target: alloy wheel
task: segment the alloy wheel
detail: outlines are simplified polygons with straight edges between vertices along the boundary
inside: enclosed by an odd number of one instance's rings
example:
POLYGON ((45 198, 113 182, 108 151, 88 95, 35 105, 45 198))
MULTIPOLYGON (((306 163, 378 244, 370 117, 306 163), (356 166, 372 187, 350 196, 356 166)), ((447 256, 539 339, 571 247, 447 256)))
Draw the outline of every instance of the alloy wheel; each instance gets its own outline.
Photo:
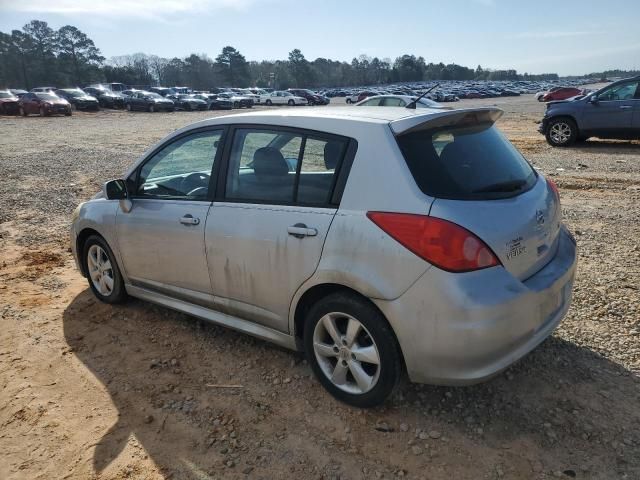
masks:
POLYGON ((377 345, 369 332, 360 321, 350 315, 338 312, 333 312, 325 315, 316 323, 313 335, 313 346, 314 354, 322 372, 336 387, 348 393, 355 394, 363 394, 375 387, 380 375, 380 356, 377 345))
POLYGON ((569 141, 571 137, 572 131, 570 125, 564 122, 557 122, 552 125, 550 131, 550 136, 553 141, 558 144, 563 144, 569 141))
POLYGON ((107 254, 101 246, 94 244, 88 249, 87 256, 87 260, 88 272, 94 287, 101 295, 108 297, 113 292, 114 284, 114 273, 111 263, 107 254))

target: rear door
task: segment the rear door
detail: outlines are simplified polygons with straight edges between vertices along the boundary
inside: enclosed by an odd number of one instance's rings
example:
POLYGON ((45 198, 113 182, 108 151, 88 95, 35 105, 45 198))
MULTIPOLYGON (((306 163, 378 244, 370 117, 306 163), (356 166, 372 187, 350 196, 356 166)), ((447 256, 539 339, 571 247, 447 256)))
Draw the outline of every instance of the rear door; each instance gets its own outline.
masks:
POLYGON ((287 333, 289 309, 293 295, 303 282, 314 273, 319 262, 325 238, 337 209, 334 185, 348 142, 345 138, 311 133, 299 130, 264 127, 238 127, 234 130, 217 191, 225 192, 214 203, 207 222, 205 242, 213 292, 221 310, 287 333))
MULTIPOLYGON (((475 115, 458 124, 419 128, 397 136, 398 143, 417 184, 426 194, 435 198, 429 215, 453 222, 469 230, 483 240, 493 251, 507 270, 519 279, 526 279, 544 266, 556 254, 560 225, 560 210, 557 196, 544 179, 535 172, 522 156, 501 134, 490 119, 475 115)), ((465 119, 464 114, 454 113, 451 118, 465 119)))
POLYGON ((610 133, 614 134, 617 132, 627 133, 631 130, 633 121, 635 107, 638 103, 635 98, 635 94, 638 88, 640 81, 634 81, 611 86, 598 94, 598 101, 594 103, 586 101, 582 116, 581 128, 587 131, 605 134, 610 133))

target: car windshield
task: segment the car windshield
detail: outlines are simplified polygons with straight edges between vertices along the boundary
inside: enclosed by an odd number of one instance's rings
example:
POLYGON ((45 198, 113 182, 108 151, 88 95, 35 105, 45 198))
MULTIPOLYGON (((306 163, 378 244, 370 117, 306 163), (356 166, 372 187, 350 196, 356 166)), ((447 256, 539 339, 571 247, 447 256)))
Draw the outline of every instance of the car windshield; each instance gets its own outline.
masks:
POLYGON ((59 100, 58 96, 52 93, 46 92, 37 92, 36 94, 38 98, 45 100, 59 100))
POLYGON ((491 124, 479 124, 474 126, 458 127, 450 127, 412 132, 398 137, 397 141, 409 168, 418 186, 425 194, 438 198, 467 200, 493 198, 503 198, 515 195, 529 188, 535 183, 536 173, 515 147, 491 124))
POLYGON ((0 98, 17 98, 12 93, 4 91, 0 91, 0 98))
POLYGON ((151 92, 151 93, 144 94, 146 98, 155 98, 153 99, 163 98, 162 96, 156 93, 151 92))

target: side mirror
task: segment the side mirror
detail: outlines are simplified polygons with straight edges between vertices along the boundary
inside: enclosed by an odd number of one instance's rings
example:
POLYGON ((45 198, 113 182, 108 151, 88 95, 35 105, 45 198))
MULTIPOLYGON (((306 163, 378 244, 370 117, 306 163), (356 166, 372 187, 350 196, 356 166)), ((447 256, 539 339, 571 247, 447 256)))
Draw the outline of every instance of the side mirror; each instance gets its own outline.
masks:
POLYGON ((106 198, 110 200, 122 200, 127 199, 127 192, 125 180, 120 179, 108 181, 104 184, 103 191, 106 198))
POLYGON ((595 94, 590 97, 589 102, 593 104, 597 104, 599 102, 598 95, 595 94))

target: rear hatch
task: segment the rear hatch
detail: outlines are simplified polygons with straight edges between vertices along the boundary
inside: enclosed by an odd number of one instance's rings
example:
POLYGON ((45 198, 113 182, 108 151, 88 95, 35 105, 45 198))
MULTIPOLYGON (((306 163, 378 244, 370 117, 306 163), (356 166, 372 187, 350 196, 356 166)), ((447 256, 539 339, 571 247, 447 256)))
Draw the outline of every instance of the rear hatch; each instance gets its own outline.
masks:
POLYGON ((502 113, 495 109, 479 109, 437 114, 427 118, 406 118, 391 124, 401 151, 418 186, 425 194, 435 198, 430 210, 430 215, 456 223, 474 233, 492 249, 506 270, 522 281, 528 278, 546 265, 557 252, 561 218, 559 201, 556 191, 533 169, 519 152, 497 129, 493 123, 502 113))

